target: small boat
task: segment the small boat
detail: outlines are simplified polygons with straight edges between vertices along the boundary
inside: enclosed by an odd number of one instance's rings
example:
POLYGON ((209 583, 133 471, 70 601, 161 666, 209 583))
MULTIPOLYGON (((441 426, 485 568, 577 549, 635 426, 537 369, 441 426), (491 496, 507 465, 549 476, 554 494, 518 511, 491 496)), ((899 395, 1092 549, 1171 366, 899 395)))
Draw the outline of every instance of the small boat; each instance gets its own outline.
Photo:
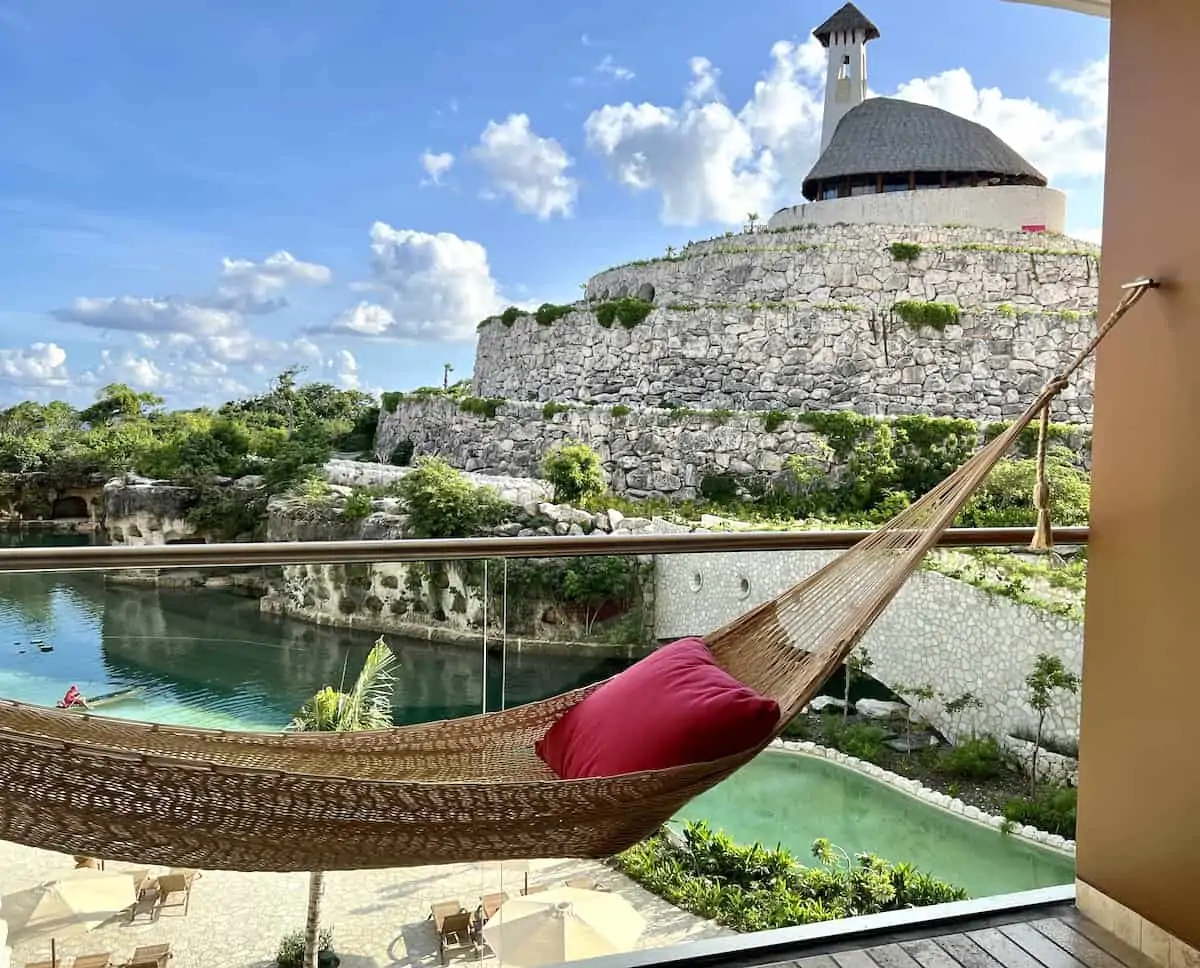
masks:
POLYGON ((116 704, 134 698, 143 692, 143 686, 134 686, 108 693, 102 694, 92 697, 85 697, 88 706, 74 706, 68 707, 71 711, 86 712, 104 706, 116 704))

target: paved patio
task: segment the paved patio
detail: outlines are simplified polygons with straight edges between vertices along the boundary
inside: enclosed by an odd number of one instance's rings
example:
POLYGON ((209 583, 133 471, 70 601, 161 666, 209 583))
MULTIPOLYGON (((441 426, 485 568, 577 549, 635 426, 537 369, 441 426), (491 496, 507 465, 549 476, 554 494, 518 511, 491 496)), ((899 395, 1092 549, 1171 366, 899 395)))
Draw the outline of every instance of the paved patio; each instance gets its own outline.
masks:
MULTIPOLYGON (((196 880, 186 917, 180 908, 166 907, 155 922, 113 923, 58 943, 61 966, 69 968, 71 956, 110 950, 116 963, 129 957, 135 946, 169 942, 175 955, 171 968, 269 968, 281 936, 304 925, 309 875, 206 871, 196 880)), ((413 968, 438 965, 436 937, 429 916, 432 902, 456 899, 473 911, 483 893, 504 890, 518 896, 525 876, 492 863, 333 873, 326 874, 322 924, 331 927, 344 968, 413 968)), ((637 946, 645 948, 725 934, 727 930, 678 910, 597 861, 531 861, 529 884, 561 885, 567 878, 588 878, 628 899, 648 924, 637 946)), ((0 841, 0 895, 72 873, 73 858, 0 841)), ((13 968, 49 958, 49 942, 17 946, 12 955, 13 968)), ((469 953, 451 954, 450 966, 475 966, 481 963, 469 953)), ((132 868, 137 865, 107 864, 107 870, 132 868)), ((484 968, 497 968, 496 959, 485 959, 484 968)))

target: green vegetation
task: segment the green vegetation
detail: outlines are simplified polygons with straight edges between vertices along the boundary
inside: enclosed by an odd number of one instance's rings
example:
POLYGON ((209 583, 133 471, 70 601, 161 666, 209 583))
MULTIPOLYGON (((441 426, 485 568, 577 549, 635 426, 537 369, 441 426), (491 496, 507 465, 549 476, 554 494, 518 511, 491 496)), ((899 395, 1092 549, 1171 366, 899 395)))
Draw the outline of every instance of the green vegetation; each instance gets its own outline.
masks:
POLYGON ((543 406, 542 413, 543 420, 551 421, 557 414, 568 412, 573 409, 571 405, 553 401, 549 401, 543 406))
POLYGON ((703 823, 688 823, 683 827, 681 844, 662 831, 617 856, 613 861, 620 870, 673 905, 745 933, 965 899, 967 893, 903 863, 892 863, 865 853, 852 858, 825 840, 814 841, 813 853, 819 865, 806 868, 783 848, 767 849, 761 844, 742 846, 703 823))
MULTIPOLYGON (((280 940, 275 961, 277 968, 305 968, 305 933, 300 929, 286 935, 280 940)), ((326 927, 321 929, 318 942, 318 968, 335 968, 341 963, 334 950, 332 929, 326 927)))
POLYGON ((1005 757, 998 740, 992 736, 984 736, 970 738, 948 748, 942 756, 942 767, 949 775, 963 779, 978 780, 986 780, 993 779, 1002 773, 1005 765, 1005 757))
POLYGON ((506 403, 505 399, 497 398, 485 398, 470 396, 462 398, 459 404, 459 408, 462 412, 476 415, 488 419, 494 419, 500 407, 506 403))
POLYGON ((101 389, 94 403, 80 411, 61 401, 42 404, 28 400, 0 412, 0 472, 19 473, 40 472, 55 480, 134 472, 157 479, 169 479, 195 488, 198 496, 188 516, 196 527, 217 540, 260 537, 268 496, 289 489, 321 466, 337 451, 364 452, 371 448, 380 411, 368 395, 322 383, 298 384, 299 366, 279 373, 265 393, 224 403, 217 409, 165 410, 162 398, 115 383, 101 389), (262 485, 238 490, 218 485, 218 478, 239 478, 261 475, 262 485))
POLYGON ((1049 833, 1057 834, 1068 839, 1074 839, 1076 832, 1077 802, 1077 790, 1071 787, 1043 786, 1032 797, 1011 799, 1005 806, 1003 813, 1006 820, 1015 824, 1026 824, 1049 833))
MULTIPOLYGON (((959 517, 959 527, 1027 527, 1036 525, 1037 513, 1033 498, 1037 475, 1036 460, 1004 458, 998 463, 984 482, 968 501, 959 517)), ((1068 462, 1064 454, 1051 453, 1046 465, 1046 478, 1050 491, 1052 516, 1056 524, 1063 526, 1084 525, 1088 520, 1090 501, 1090 485, 1087 475, 1068 462)))
POLYGON ((948 303, 902 300, 893 305, 892 310, 911 330, 916 331, 926 327, 942 332, 950 325, 958 322, 960 310, 957 305, 948 303))
POLYGON ((515 306, 509 306, 501 313, 499 318, 502 324, 506 327, 511 327, 515 322, 524 312, 515 306))
POLYGON ((919 257, 922 251, 922 246, 917 243, 901 241, 891 243, 889 248, 893 259, 899 262, 913 262, 919 257))
POLYGON ((772 410, 763 418, 763 424, 764 430, 768 433, 773 433, 789 420, 790 416, 786 411, 772 410))
POLYGON ((631 413, 631 409, 629 406, 622 404, 618 404, 611 407, 610 413, 613 418, 618 419, 627 416, 631 413))
POLYGON ((507 507, 493 489, 475 485, 464 475, 439 458, 424 456, 417 458, 415 469, 400 480, 396 490, 407 506, 409 528, 415 538, 445 538, 474 536, 482 529, 501 523, 507 507))
POLYGON ((549 326, 559 319, 574 311, 576 307, 572 305, 564 305, 544 303, 533 313, 538 324, 544 326, 549 326))
POLYGON ((1037 655, 1033 668, 1026 678, 1027 702, 1037 715, 1037 724, 1030 768, 1032 789, 1035 798, 1038 790, 1038 762, 1043 736, 1045 718, 1061 694, 1077 694, 1081 681, 1078 675, 1068 670, 1059 656, 1047 653, 1037 655))
POLYGON ((643 322, 653 308, 652 303, 635 297, 625 297, 620 299, 599 303, 594 308, 598 324, 605 328, 611 328, 614 322, 618 322, 627 329, 631 329, 643 322))
POLYGON ((576 503, 590 497, 598 496, 604 493, 605 483, 600 456, 593 448, 579 441, 568 441, 550 450, 544 457, 541 468, 543 476, 553 486, 555 503, 576 503))

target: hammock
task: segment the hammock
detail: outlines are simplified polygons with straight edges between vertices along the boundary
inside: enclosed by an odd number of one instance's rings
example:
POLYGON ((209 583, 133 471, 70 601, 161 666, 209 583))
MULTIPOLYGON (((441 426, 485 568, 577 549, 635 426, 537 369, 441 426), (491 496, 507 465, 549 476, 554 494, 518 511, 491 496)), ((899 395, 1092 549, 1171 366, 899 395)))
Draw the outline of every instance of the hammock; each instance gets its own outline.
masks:
MULTIPOLYGON (((771 742, 715 761, 606 778, 561 780, 534 754, 534 745, 563 713, 598 685, 513 709, 450 721, 360 733, 240 733, 137 723, 0 700, 0 839, 68 853, 146 864, 251 871, 336 870, 511 859, 611 856, 649 835, 693 797, 729 776, 771 742)), ((1049 383, 1022 415, 946 480, 842 556, 776 598, 749 611, 705 639, 726 671, 781 705, 779 731, 805 706, 846 657, 1023 430, 1042 414, 1040 464, 1043 468, 1049 404, 1112 326, 1156 283, 1149 279, 1130 284, 1118 307, 1067 369, 1049 383)), ((1049 538, 1048 492, 1042 479, 1037 497, 1041 545, 1049 538)))

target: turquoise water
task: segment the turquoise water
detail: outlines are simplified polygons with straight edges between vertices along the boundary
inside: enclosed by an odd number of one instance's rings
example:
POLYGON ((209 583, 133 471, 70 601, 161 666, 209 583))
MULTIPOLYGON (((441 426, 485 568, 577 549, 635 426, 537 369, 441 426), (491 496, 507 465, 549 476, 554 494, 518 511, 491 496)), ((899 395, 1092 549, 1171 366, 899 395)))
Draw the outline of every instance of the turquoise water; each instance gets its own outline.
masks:
POLYGON ((704 820, 730 834, 738 843, 760 841, 769 847, 779 844, 795 853, 802 863, 810 863, 812 841, 823 836, 850 854, 869 852, 894 861, 905 860, 980 897, 1073 882, 1074 868, 1071 858, 1027 844, 924 803, 865 776, 818 758, 768 750, 726 781, 697 798, 679 813, 677 820, 704 820))
MULTIPOLYGON (((353 681, 374 639, 374 634, 318 626, 260 613, 256 600, 214 590, 182 590, 106 585, 102 573, 0 575, 0 696, 51 706, 75 683, 87 697, 139 686, 136 697, 97 709, 100 714, 147 721, 244 730, 277 730, 286 725, 294 711, 320 687, 353 681), (54 650, 41 652, 39 640, 54 650)), ((397 723, 421 722, 479 713, 483 705, 484 661, 482 650, 386 636, 399 659, 395 703, 397 723)), ((623 660, 541 655, 512 651, 503 659, 495 649, 487 655, 487 709, 544 698, 610 676, 628 664, 623 660)), ((83 543, 59 538, 55 544, 83 543)))

